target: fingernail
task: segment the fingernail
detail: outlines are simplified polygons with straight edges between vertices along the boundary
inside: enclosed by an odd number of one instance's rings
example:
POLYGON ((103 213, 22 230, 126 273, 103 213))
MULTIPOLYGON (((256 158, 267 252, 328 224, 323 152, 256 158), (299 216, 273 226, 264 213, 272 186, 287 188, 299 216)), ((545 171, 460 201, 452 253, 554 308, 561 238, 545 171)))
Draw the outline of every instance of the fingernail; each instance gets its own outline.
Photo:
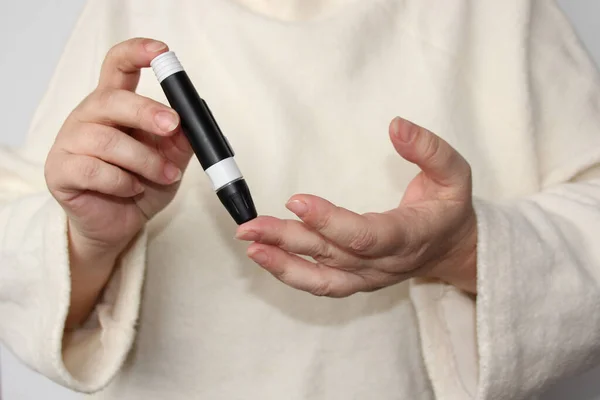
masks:
POLYGON ((287 208, 295 214, 300 217, 304 216, 308 211, 308 207, 306 203, 300 200, 292 200, 294 201, 289 201, 286 205, 287 208))
POLYGON ((133 187, 134 193, 138 194, 144 191, 144 187, 138 180, 134 180, 133 187))
POLYGON ((239 240, 252 241, 256 241, 260 238, 258 232, 250 230, 245 230, 247 231, 242 231, 236 232, 235 238, 239 240))
POLYGON ((400 140, 407 143, 411 141, 414 137, 417 131, 417 127, 414 124, 399 117, 396 117, 394 122, 395 134, 400 140))
POLYGON ((180 180, 182 176, 182 171, 174 165, 170 163, 166 163, 165 167, 164 168, 164 174, 170 182, 175 182, 180 180))
POLYGON ((144 47, 145 47, 146 51, 154 53, 162 50, 166 48, 168 46, 164 43, 159 41, 151 41, 147 43, 146 43, 144 47))
POLYGON ((173 113, 165 111, 160 111, 154 117, 156 125, 164 132, 170 132, 174 130, 179 124, 179 119, 177 115, 173 113))
POLYGON ((264 264, 268 261, 268 257, 266 253, 262 250, 258 250, 253 252, 249 254, 249 257, 254 261, 259 264, 264 264))

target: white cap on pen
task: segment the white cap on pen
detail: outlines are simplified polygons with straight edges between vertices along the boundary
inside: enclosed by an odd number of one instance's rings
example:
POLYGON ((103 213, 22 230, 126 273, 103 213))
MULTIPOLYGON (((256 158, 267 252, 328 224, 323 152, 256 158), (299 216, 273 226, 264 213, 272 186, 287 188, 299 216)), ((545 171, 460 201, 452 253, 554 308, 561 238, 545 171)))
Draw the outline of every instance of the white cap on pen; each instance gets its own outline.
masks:
POLYGON ((178 72, 184 71, 182 66, 174 52, 170 51, 162 54, 158 56, 151 61, 151 66, 159 82, 160 83, 167 78, 172 75, 178 72))

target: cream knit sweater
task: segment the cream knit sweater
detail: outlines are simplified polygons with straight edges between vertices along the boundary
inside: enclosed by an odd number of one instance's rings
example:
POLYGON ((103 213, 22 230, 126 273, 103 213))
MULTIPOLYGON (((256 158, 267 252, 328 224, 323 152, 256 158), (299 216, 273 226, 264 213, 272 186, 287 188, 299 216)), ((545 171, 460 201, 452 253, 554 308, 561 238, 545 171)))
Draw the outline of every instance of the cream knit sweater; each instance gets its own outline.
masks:
MULTIPOLYGON (((530 399, 552 382, 600 362, 600 82, 598 74, 554 2, 547 0, 291 0, 91 0, 83 13, 34 120, 24 149, 3 149, 0 155, 0 339, 29 365, 59 383, 102 399, 258 399, 262 400, 411 399, 530 399), (237 160, 250 185, 260 214, 289 216, 282 204, 295 192, 314 193, 357 212, 382 211, 396 205, 416 169, 396 155, 387 137, 387 123, 398 114, 439 134, 459 150, 472 165, 479 229, 477 300, 439 282, 417 281, 346 299, 316 298, 284 286, 246 258, 244 244, 233 241, 235 226, 218 201, 197 162, 193 159, 175 201, 149 224, 124 255, 105 295, 85 327, 63 338, 70 286, 65 214, 45 190, 43 161, 65 117, 95 86, 102 59, 111 45, 137 35, 165 40, 178 55, 237 152, 237 160)), ((151 71, 144 72, 139 93, 166 101, 151 71)))

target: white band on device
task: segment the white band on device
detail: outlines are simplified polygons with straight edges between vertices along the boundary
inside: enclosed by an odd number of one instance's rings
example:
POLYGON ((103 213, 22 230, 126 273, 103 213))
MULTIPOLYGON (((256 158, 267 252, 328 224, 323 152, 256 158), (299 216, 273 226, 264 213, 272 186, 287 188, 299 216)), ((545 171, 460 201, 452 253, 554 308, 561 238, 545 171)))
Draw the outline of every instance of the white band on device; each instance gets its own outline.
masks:
POLYGON ((164 79, 178 72, 184 71, 182 66, 174 52, 170 51, 158 56, 151 61, 151 66, 160 84, 164 79))
POLYGON ((243 176, 236 163, 233 157, 224 159, 206 169, 205 172, 211 180, 214 191, 217 191, 226 185, 230 183, 243 178, 243 176))

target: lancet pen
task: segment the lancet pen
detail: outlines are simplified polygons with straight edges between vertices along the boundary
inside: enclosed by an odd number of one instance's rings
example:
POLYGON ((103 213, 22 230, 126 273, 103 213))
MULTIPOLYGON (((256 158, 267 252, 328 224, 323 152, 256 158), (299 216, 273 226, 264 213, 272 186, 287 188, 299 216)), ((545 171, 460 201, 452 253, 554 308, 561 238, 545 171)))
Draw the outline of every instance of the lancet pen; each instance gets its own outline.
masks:
POLYGON ((220 200, 234 220, 239 225, 256 218, 257 212, 248 186, 234 159, 234 151, 219 127, 206 102, 200 97, 191 81, 174 52, 170 51, 157 56, 151 63, 152 68, 172 108, 179 114, 183 131, 190 143, 197 158, 212 184, 213 188, 220 200))

